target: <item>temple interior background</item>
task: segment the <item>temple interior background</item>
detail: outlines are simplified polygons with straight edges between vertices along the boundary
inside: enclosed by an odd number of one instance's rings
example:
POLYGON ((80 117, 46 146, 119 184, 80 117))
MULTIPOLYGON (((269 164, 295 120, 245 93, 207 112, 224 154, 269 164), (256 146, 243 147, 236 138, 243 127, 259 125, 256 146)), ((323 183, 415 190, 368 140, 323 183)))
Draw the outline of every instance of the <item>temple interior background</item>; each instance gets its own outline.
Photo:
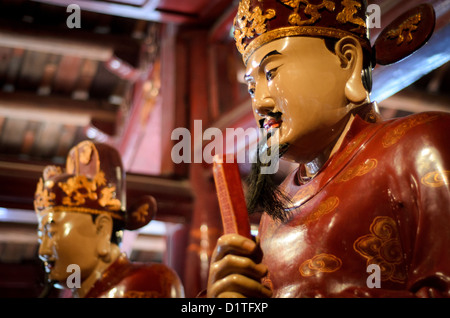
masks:
MULTIPOLYGON (((225 129, 256 127, 246 86, 243 82, 243 65, 232 36, 232 24, 239 1, 227 0, 34 0, 1 0, 0 5, 0 297, 37 297, 43 288, 44 270, 38 257, 37 220, 33 208, 34 191, 45 165, 63 165, 69 149, 80 141, 87 139, 108 143, 120 150, 127 173, 127 192, 128 200, 147 194, 154 196, 158 204, 157 217, 146 227, 134 232, 125 231, 122 249, 135 262, 162 262, 175 269, 182 280, 188 297, 192 297, 205 287, 209 257, 222 230, 211 166, 205 162, 175 164, 171 158, 171 150, 178 141, 170 139, 174 128, 184 127, 193 132, 194 120, 202 120, 202 130, 215 126, 224 132, 224 144, 233 147, 236 152, 246 151, 256 139, 235 142, 226 136, 225 129), (71 13, 66 11, 69 4, 78 4, 81 9, 81 28, 68 28, 66 22, 71 13)), ((410 0, 375 0, 368 3, 380 5, 382 28, 409 8, 424 2, 433 4, 438 18, 435 33, 426 46, 405 60, 390 66, 378 66, 373 70, 374 84, 371 98, 378 102, 383 118, 392 118, 425 111, 450 111, 450 2, 443 0, 424 1, 410 0)), ((276 178, 280 180, 296 166, 283 161, 276 178)), ((208 143, 200 137, 192 135, 192 152, 208 143)), ((243 179, 249 173, 249 164, 240 164, 243 179)), ((372 44, 382 29, 371 29, 372 44)), ((257 229, 258 215, 252 217, 253 228, 257 229)))

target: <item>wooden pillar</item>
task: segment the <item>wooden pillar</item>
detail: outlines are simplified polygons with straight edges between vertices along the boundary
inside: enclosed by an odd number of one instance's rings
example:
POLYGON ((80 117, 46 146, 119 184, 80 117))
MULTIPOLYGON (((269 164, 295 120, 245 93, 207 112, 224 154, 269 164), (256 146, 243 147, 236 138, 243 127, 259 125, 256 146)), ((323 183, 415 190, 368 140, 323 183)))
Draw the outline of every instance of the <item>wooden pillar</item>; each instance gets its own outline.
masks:
POLYGON ((202 152, 202 131, 194 131, 194 120, 201 120, 203 130, 207 128, 210 124, 209 84, 208 55, 208 37, 206 31, 190 31, 179 36, 184 44, 187 56, 185 68, 187 77, 186 96, 189 105, 190 115, 189 129, 191 133, 192 162, 189 166, 189 178, 194 195, 193 213, 189 233, 184 279, 186 296, 193 297, 206 288, 211 255, 217 240, 222 231, 220 214, 216 195, 211 166, 206 165, 203 161, 199 163, 194 162, 194 152, 202 152))
POLYGON ((184 269, 186 265, 186 249, 187 245, 186 243, 189 236, 189 225, 187 224, 167 223, 166 226, 166 251, 164 254, 164 264, 176 271, 182 282, 184 286, 185 284, 184 269))

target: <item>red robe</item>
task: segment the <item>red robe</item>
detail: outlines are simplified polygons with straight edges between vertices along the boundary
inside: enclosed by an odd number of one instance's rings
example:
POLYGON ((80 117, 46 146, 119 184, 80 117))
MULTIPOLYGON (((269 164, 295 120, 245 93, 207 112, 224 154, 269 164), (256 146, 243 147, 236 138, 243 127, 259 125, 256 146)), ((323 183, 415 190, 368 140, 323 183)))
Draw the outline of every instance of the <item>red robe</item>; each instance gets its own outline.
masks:
POLYGON ((176 273, 165 265, 161 264, 154 264, 132 263, 122 254, 114 263, 109 266, 102 276, 86 294, 85 298, 175 298, 184 297, 184 292, 183 287, 176 273))
POLYGON ((273 297, 450 297, 450 115, 430 112, 373 124, 367 123, 357 116, 338 151, 330 158, 314 179, 304 184, 299 181, 298 169, 285 179, 281 187, 292 199, 291 215, 287 222, 281 223, 264 214, 261 219, 259 234, 264 257, 263 262, 269 267, 269 274, 266 280, 273 290, 273 297), (379 265, 379 271, 368 268, 372 264, 379 265), (372 286, 378 276, 380 288, 372 286))

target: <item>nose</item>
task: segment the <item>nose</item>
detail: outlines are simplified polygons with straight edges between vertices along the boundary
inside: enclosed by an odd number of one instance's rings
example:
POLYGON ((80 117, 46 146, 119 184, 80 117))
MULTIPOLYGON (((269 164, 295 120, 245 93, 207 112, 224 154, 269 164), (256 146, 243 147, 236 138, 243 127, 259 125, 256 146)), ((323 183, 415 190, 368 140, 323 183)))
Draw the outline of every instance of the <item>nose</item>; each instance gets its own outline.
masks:
POLYGON ((49 260, 52 254, 52 250, 50 244, 50 239, 46 236, 44 236, 38 250, 39 258, 44 262, 49 260))
POLYGON ((275 107, 275 103, 273 99, 271 98, 265 98, 265 99, 258 101, 254 103, 254 110, 257 115, 261 117, 266 117, 269 113, 273 113, 273 111, 275 107))
POLYGON ((255 94, 253 100, 253 107, 256 114, 261 117, 265 117, 274 110, 275 106, 275 102, 273 98, 269 95, 267 87, 262 87, 262 85, 258 85, 260 86, 255 89, 255 94))

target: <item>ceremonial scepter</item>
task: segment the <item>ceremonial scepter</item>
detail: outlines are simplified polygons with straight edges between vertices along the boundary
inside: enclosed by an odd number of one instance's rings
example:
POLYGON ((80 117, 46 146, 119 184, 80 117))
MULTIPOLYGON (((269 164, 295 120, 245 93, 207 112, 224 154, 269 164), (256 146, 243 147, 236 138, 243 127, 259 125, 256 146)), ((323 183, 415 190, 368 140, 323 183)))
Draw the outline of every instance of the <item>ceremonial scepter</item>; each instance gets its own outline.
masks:
POLYGON ((222 219, 224 234, 232 234, 234 233, 251 239, 250 224, 239 169, 238 165, 233 155, 226 154, 224 155, 215 155, 213 159, 213 172, 218 200, 222 219))

